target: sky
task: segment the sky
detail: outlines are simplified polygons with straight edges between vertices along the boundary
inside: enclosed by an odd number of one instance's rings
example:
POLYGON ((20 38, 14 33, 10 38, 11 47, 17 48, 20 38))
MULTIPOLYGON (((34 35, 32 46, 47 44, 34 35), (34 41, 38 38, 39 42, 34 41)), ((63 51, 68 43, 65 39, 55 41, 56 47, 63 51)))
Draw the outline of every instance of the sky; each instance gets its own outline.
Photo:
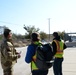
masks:
POLYGON ((70 32, 76 32, 76 0, 0 0, 0 26, 6 26, 10 28, 13 32, 17 34, 22 34, 23 36, 26 32, 23 27, 24 27, 24 23, 26 27, 27 26, 30 26, 28 25, 35 26, 35 28, 39 28, 41 30, 39 31, 44 31, 45 33, 49 33, 49 17, 50 19, 50 31, 51 35, 54 31, 58 31, 63 32, 61 31, 70 32))

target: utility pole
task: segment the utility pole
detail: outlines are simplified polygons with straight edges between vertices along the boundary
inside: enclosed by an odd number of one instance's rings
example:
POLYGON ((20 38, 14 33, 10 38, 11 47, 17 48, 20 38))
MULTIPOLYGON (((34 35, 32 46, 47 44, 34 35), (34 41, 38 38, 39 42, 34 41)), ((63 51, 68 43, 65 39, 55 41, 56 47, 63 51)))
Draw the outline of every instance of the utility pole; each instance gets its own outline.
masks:
POLYGON ((50 40, 50 18, 48 19, 49 27, 49 42, 50 40))

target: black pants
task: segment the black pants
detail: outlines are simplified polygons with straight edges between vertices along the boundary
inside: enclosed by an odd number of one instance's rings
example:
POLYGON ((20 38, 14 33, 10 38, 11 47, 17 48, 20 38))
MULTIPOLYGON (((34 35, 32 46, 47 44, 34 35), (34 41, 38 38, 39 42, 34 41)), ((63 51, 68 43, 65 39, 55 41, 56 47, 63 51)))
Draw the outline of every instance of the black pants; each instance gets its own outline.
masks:
POLYGON ((32 73, 32 75, 47 75, 48 74, 48 70, 33 70, 32 73))
POLYGON ((53 67, 54 75, 63 75, 62 72, 62 66, 63 58, 55 58, 54 64, 53 67))

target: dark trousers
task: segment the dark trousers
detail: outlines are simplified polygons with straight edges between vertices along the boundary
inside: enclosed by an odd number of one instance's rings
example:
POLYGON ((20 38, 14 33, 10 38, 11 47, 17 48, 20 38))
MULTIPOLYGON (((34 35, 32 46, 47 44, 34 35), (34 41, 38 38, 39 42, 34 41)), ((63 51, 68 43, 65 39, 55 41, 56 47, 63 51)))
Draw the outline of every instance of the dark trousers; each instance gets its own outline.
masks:
POLYGON ((55 58, 55 60, 53 66, 54 75, 63 75, 62 72, 62 66, 63 58, 55 58))
POLYGON ((48 74, 48 70, 33 70, 32 73, 32 75, 47 75, 48 74))

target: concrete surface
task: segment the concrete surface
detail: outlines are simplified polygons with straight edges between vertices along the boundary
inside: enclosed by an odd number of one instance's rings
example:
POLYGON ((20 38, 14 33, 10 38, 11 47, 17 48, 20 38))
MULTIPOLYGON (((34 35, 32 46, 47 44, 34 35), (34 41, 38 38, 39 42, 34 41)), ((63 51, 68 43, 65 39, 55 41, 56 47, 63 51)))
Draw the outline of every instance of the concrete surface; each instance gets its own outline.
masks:
MULTIPOLYGON (((76 48, 67 48, 64 52, 64 56, 63 69, 63 75, 76 75, 76 48)), ((14 65, 14 75, 31 75, 30 66, 30 64, 25 63, 24 58, 25 58, 26 50, 27 47, 23 47, 21 48, 17 48, 18 51, 22 51, 21 55, 23 56, 19 59, 18 58, 18 62, 14 65)), ((51 68, 50 67, 48 75, 55 75, 53 73, 53 69, 51 68)), ((0 75, 3 75, 2 69, 0 64, 0 75)))

